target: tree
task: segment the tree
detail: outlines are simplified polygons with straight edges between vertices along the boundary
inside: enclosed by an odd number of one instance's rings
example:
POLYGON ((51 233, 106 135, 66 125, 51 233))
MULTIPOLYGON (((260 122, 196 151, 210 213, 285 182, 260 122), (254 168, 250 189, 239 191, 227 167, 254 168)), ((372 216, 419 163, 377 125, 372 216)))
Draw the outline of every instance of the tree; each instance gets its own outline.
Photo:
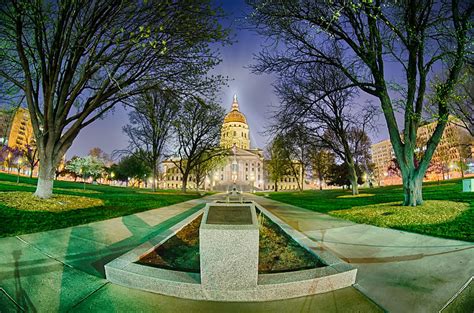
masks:
POLYGON ((151 170, 143 161, 143 160, 136 155, 132 154, 122 158, 116 167, 113 167, 114 172, 118 180, 125 181, 128 187, 129 180, 132 178, 138 182, 142 181, 145 182, 146 176, 150 174, 151 170))
POLYGON ((281 129, 292 128, 296 125, 304 125, 300 129, 305 130, 308 136, 322 148, 331 150, 348 168, 349 178, 352 183, 353 194, 358 194, 357 176, 356 165, 361 154, 368 154, 370 147, 370 141, 365 131, 370 126, 376 111, 371 105, 367 104, 358 108, 360 112, 354 112, 355 105, 352 100, 356 94, 356 89, 346 87, 349 83, 348 79, 334 66, 320 65, 313 66, 301 65, 297 73, 285 70, 279 72, 279 83, 276 90, 281 100, 281 105, 274 117, 274 129, 281 129))
MULTIPOLYGON (((349 168, 345 163, 338 164, 334 163, 330 168, 328 174, 328 185, 335 185, 345 187, 353 184, 350 178, 349 172, 349 168)), ((357 165, 356 167, 357 175, 358 179, 357 184, 363 184, 364 182, 362 175, 362 170, 357 165)))
POLYGON ((73 178, 74 180, 74 182, 76 182, 79 175, 72 171, 69 166, 71 163, 75 163, 77 158, 80 156, 74 155, 69 160, 65 162, 65 165, 61 168, 57 168, 55 173, 55 177, 56 179, 61 176, 69 176, 73 178))
POLYGON ((193 170, 202 163, 219 156, 226 152, 218 147, 218 143, 220 132, 220 127, 224 116, 224 112, 221 106, 211 101, 207 102, 200 98, 194 97, 188 97, 182 104, 174 124, 177 140, 177 151, 175 156, 172 160, 182 175, 182 191, 186 193, 187 184, 193 170))
POLYGON ((304 187, 304 181, 306 169, 310 162, 309 160, 310 140, 304 125, 297 124, 288 129, 282 134, 283 146, 286 151, 289 173, 297 182, 298 189, 302 191, 304 187))
POLYGON ((23 149, 22 148, 24 157, 26 160, 30 169, 30 178, 32 178, 34 169, 38 164, 39 162, 37 150, 35 145, 33 144, 27 143, 23 149))
POLYGON ((458 125, 462 126, 469 132, 471 136, 474 136, 474 70, 474 66, 471 62, 466 68, 464 72, 463 78, 457 89, 457 93, 454 97, 453 101, 449 101, 452 105, 453 109, 453 113, 459 120, 458 125))
MULTIPOLYGON (((393 158, 389 163, 387 169, 387 175, 389 176, 393 176, 402 177, 401 169, 397 159, 393 158)), ((442 164, 438 162, 431 162, 428 168, 425 173, 425 178, 428 173, 443 173, 444 169, 442 164)), ((422 156, 420 155, 415 155, 414 164, 419 164, 419 163, 418 159, 422 156)))
POLYGON ((23 157, 23 151, 17 147, 12 147, 5 145, 1 147, 0 154, 0 161, 7 170, 9 174, 13 166, 18 163, 16 162, 23 157))
POLYGON ((278 191, 278 183, 289 173, 290 169, 290 158, 288 154, 288 150, 286 149, 284 139, 282 135, 277 135, 270 143, 267 149, 267 156, 266 165, 269 178, 274 184, 274 191, 278 191))
POLYGON ((313 172, 318 178, 319 182, 319 189, 322 190, 322 182, 326 180, 331 169, 335 164, 335 157, 333 153, 328 150, 324 149, 314 148, 316 149, 311 150, 310 155, 311 164, 313 172))
POLYGON ((260 54, 258 70, 269 72, 285 69, 292 70, 296 73, 302 65, 311 66, 326 65, 338 68, 349 80, 347 87, 356 87, 377 99, 384 115, 393 149, 400 166, 403 180, 404 198, 403 204, 414 206, 422 204, 422 180, 446 126, 450 109, 448 102, 458 81, 472 42, 472 15, 474 3, 469 1, 380 1, 296 1, 286 0, 280 1, 248 0, 254 10, 250 16, 258 32, 274 39, 275 45, 267 48, 260 54), (426 108, 426 92, 433 85, 433 96, 437 109, 432 118, 438 123, 426 146, 423 157, 417 166, 413 163, 415 151, 417 131, 426 108), (446 79, 436 84, 432 84, 435 70, 440 67, 446 68, 446 79), (402 130, 398 126, 396 112, 402 114, 402 130))
POLYGON ((85 184, 86 178, 91 177, 95 180, 96 179, 101 176, 104 171, 105 164, 102 160, 94 156, 89 155, 84 157, 78 157, 70 160, 70 161, 65 168, 73 172, 78 176, 82 176, 84 185, 85 190, 85 184))
POLYGON ((7 0, 0 3, 0 40, 8 50, 0 53, 0 77, 11 85, 16 85, 25 96, 31 118, 40 160, 39 177, 35 195, 41 198, 51 197, 55 168, 81 130, 103 116, 118 103, 123 103, 129 98, 157 85, 180 86, 192 86, 196 89, 209 87, 201 82, 213 81, 213 77, 206 78, 208 71, 220 61, 216 50, 209 46, 227 38, 227 31, 222 29, 218 21, 219 15, 208 0, 186 1, 117 1, 113 0, 93 1, 82 0, 74 1, 59 1, 7 0))
POLYGON ((197 164, 190 173, 194 177, 196 185, 196 190, 199 191, 200 186, 203 184, 206 177, 208 175, 217 168, 225 164, 227 157, 226 153, 219 152, 215 153, 211 150, 207 151, 200 156, 203 161, 197 163, 197 164))
POLYGON ((112 162, 110 155, 104 152, 101 148, 97 147, 94 147, 89 151, 88 155, 102 160, 103 162, 107 164, 111 164, 112 162))
POLYGON ((30 169, 30 178, 32 178, 34 169, 38 164, 39 162, 38 154, 38 150, 36 146, 35 140, 30 137, 32 137, 30 133, 26 133, 24 137, 26 138, 26 142, 24 146, 22 147, 21 148, 24 158, 28 164, 28 165, 30 169))
POLYGON ((177 96, 173 91, 153 89, 138 96, 129 115, 129 124, 124 127, 123 131, 129 138, 129 142, 128 153, 134 153, 146 163, 148 167, 152 169, 152 190, 156 191, 156 180, 158 176, 159 167, 166 145, 170 140, 170 131, 174 120, 179 110, 179 106, 177 102, 177 96))

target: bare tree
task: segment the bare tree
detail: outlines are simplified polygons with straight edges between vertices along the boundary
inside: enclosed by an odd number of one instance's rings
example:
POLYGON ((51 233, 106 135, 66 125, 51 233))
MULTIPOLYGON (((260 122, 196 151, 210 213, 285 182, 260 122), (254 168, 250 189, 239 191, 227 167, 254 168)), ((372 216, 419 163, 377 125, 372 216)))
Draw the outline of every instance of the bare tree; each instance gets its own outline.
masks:
POLYGON ((422 179, 445 128, 450 110, 448 103, 458 81, 472 42, 472 16, 474 5, 473 1, 420 1, 416 0, 402 1, 343 1, 281 0, 277 1, 249 0, 249 4, 254 8, 250 18, 256 26, 257 31, 274 39, 276 44, 264 50, 259 56, 260 62, 256 69, 261 72, 277 72, 283 70, 292 70, 297 74, 301 65, 315 66, 321 64, 337 67, 349 80, 349 86, 355 86, 378 99, 384 115, 395 154, 399 162, 403 179, 404 205, 416 206, 422 203, 422 179), (414 163, 417 131, 427 102, 425 97, 430 85, 434 85, 433 93, 437 110, 433 117, 438 123, 426 146, 424 156, 416 167, 414 163), (436 84, 432 84, 435 70, 440 67, 446 68, 446 79, 436 84), (396 116, 398 111, 403 117, 400 129, 396 116))
POLYGON ((156 181, 158 175, 160 161, 162 160, 166 145, 170 141, 172 124, 179 110, 179 105, 177 101, 177 97, 174 92, 153 89, 138 96, 129 115, 129 124, 122 129, 129 139, 128 154, 135 154, 139 158, 143 160, 152 171, 152 190, 156 191, 156 181))
POLYGON ((287 129, 299 124, 303 124, 310 139, 321 148, 329 149, 348 167, 349 179, 352 186, 353 194, 358 194, 358 178, 356 168, 358 155, 367 149, 362 145, 370 145, 365 130, 370 126, 376 111, 371 105, 360 106, 359 110, 355 110, 356 103, 352 102, 357 90, 347 87, 350 83, 346 77, 336 67, 316 64, 316 66, 308 65, 300 65, 298 73, 284 71, 280 72, 279 83, 275 88, 281 100, 281 105, 275 115, 273 129, 287 129))
POLYGON ((17 87, 25 96, 30 113, 40 160, 39 177, 35 195, 42 198, 51 197, 55 168, 81 130, 103 116, 108 111, 117 104, 156 85, 199 85, 209 70, 220 61, 216 51, 210 48, 210 44, 226 39, 227 31, 222 29, 217 21, 219 16, 207 0, 187 1, 160 1, 156 0, 142 1, 108 0, 94 1, 82 0, 74 1, 8 0, 0 3, 0 40, 7 49, 0 54, 0 78, 17 87))
POLYGON ((309 154, 311 144, 310 143, 310 138, 308 135, 304 125, 296 124, 283 132, 282 136, 283 144, 283 148, 287 150, 285 154, 288 159, 289 174, 295 178, 299 190, 303 192, 304 186, 304 182, 306 170, 310 163, 309 154))
POLYGON ((174 125, 177 138, 177 151, 172 161, 179 170, 182 175, 182 191, 186 192, 187 188, 187 184, 194 169, 199 165, 223 154, 225 150, 219 148, 218 144, 222 121, 224 117, 224 111, 219 105, 213 102, 207 102, 200 98, 196 97, 190 97, 183 102, 174 125))
POLYGON ((452 103, 454 114, 459 120, 458 124, 464 128, 469 132, 471 136, 474 136, 474 68, 473 64, 469 64, 464 72, 462 83, 457 87, 457 93, 454 98, 450 103, 452 103))
POLYGON ((26 133, 25 135, 26 141, 25 146, 21 147, 23 151, 23 155, 27 162, 30 169, 30 178, 32 178, 34 169, 38 164, 39 163, 38 152, 35 141, 31 138, 30 134, 26 133))

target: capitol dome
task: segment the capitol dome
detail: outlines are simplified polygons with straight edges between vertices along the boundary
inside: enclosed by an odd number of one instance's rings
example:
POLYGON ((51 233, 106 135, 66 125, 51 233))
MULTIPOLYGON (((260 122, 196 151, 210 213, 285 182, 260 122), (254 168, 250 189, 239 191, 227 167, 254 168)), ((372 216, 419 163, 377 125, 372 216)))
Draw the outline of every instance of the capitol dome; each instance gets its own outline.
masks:
POLYGON ((239 111, 239 106, 238 104, 236 95, 234 95, 231 112, 227 113, 224 119, 224 123, 237 122, 247 124, 246 118, 244 114, 239 111))
POLYGON ((224 119, 224 123, 237 122, 248 124, 245 117, 240 111, 234 110, 233 110, 226 115, 224 119))
POLYGON ((250 149, 250 145, 249 128, 246 118, 244 114, 240 112, 236 94, 234 95, 231 110, 224 118, 221 130, 221 134, 220 143, 221 147, 227 148, 231 148, 235 146, 242 149, 250 149))

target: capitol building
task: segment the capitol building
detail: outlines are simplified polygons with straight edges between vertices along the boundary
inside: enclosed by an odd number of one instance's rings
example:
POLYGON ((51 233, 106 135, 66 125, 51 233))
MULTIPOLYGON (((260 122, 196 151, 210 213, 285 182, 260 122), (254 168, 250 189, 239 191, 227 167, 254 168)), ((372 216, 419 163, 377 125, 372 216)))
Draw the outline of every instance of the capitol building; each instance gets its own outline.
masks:
MULTIPOLYGON (((268 180, 268 176, 265 169, 265 161, 262 149, 251 146, 250 135, 250 129, 246 117, 240 110, 236 94, 234 95, 230 111, 225 115, 221 129, 220 146, 225 149, 228 149, 228 153, 223 163, 208 174, 201 189, 220 191, 227 191, 234 187, 239 190, 247 192, 274 189, 274 184, 268 180)), ((180 172, 176 167, 173 162, 168 160, 163 162, 164 178, 160 187, 167 189, 180 189, 182 184, 180 172)), ((295 177, 287 177, 278 183, 279 189, 286 190, 293 190, 297 189, 297 183, 295 177)), ((192 177, 187 185, 191 189, 196 187, 192 177)))

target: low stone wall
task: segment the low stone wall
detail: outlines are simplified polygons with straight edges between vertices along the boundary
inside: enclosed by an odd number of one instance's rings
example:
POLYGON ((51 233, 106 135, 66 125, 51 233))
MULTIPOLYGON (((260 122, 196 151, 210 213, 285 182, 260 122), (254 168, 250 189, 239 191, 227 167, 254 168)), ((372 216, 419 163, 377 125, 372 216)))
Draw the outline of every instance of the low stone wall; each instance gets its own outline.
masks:
MULTIPOLYGON (((312 269, 290 272, 267 274, 258 274, 256 286, 246 285, 233 287, 222 283, 229 277, 221 277, 217 274, 209 276, 207 283, 202 283, 202 276, 197 273, 189 273, 151 267, 134 263, 142 256, 150 252, 157 246, 163 243, 204 212, 202 209, 174 226, 165 232, 105 265, 106 276, 109 281, 120 285, 177 297, 198 300, 225 301, 266 301, 286 299, 322 293, 350 286, 355 283, 357 270, 350 265, 345 263, 327 250, 322 250, 317 243, 311 240, 282 221, 260 205, 252 203, 257 208, 302 246, 321 260, 326 266, 312 269)), ((223 267, 226 260, 222 260, 223 267)))

